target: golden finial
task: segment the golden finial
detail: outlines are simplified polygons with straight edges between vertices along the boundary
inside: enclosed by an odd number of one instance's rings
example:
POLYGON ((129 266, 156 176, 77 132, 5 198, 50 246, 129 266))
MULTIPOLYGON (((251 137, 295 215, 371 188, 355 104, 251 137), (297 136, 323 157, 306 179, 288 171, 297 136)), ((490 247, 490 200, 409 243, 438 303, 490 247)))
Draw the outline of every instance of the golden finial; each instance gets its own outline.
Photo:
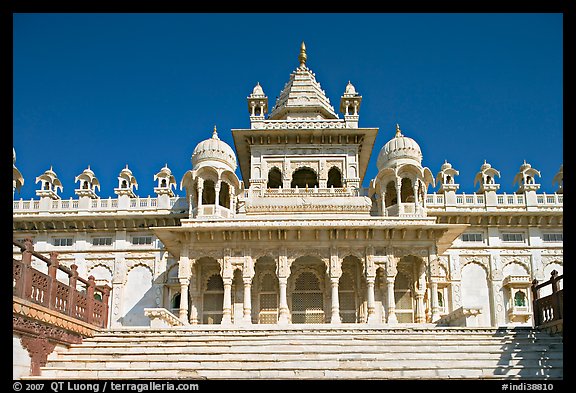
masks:
POLYGON ((403 135, 402 134, 398 123, 396 125, 396 133, 395 137, 399 137, 403 135))
POLYGON ((307 59, 306 51, 306 47, 304 41, 303 41, 301 45, 300 53, 299 56, 300 66, 303 67, 304 67, 307 59))
POLYGON ((217 132, 217 128, 215 124, 214 126, 212 138, 215 139, 219 139, 217 132))

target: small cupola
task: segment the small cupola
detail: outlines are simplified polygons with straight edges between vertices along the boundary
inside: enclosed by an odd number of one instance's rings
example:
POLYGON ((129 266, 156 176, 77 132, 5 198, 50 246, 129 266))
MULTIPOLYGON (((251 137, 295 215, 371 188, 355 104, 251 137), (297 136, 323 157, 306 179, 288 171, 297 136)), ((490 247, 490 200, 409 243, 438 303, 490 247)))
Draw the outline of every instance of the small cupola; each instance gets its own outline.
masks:
POLYGON ((114 192, 118 195, 126 195, 132 198, 136 197, 136 194, 134 192, 134 187, 137 191, 138 187, 138 184, 130 169, 128 168, 128 164, 120 173, 118 177, 119 184, 117 189, 115 187, 114 192))
POLYGON ((476 175, 474 179, 474 187, 478 182, 480 185, 478 192, 482 193, 486 191, 494 191, 498 190, 500 185, 495 182, 495 178, 496 176, 500 177, 500 172, 494 168, 490 167, 492 166, 484 160, 479 172, 476 175))
POLYGON ((176 186, 176 182, 175 178, 172 174, 171 170, 167 167, 167 163, 158 173, 154 175, 154 181, 157 181, 158 183, 157 187, 154 188, 154 192, 158 195, 168 195, 173 198, 175 195, 173 190, 176 186))
POLYGON ((516 193, 523 193, 529 191, 535 191, 540 188, 540 184, 536 184, 535 179, 536 176, 541 177, 540 172, 534 168, 530 167, 532 166, 524 160, 523 164, 521 165, 520 170, 515 176, 513 181, 513 185, 518 183, 519 187, 516 193))
POLYGON ((63 192, 63 187, 61 182, 58 178, 51 165, 49 170, 45 171, 41 176, 36 177, 36 184, 40 182, 41 188, 36 191, 36 195, 42 198, 48 198, 56 200, 61 199, 58 193, 58 189, 63 192))
POLYGON ((100 197, 96 193, 96 189, 100 190, 100 184, 94 173, 90 168, 89 165, 81 174, 75 177, 75 182, 80 184, 79 188, 75 190, 75 194, 81 197, 87 197, 92 199, 96 199, 100 197))

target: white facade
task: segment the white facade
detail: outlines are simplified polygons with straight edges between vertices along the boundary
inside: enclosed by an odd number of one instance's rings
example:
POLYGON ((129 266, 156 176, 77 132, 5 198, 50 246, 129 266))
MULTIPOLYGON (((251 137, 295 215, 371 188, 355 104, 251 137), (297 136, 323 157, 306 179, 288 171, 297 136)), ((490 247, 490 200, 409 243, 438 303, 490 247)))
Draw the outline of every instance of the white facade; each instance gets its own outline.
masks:
MULTIPOLYGON (((138 183, 127 166, 118 174, 117 198, 99 199, 99 181, 89 167, 76 178, 78 199, 61 200, 57 192, 64 187, 52 168, 37 178, 39 199, 13 201, 13 233, 16 240, 32 237, 36 252, 58 251, 62 265, 77 264, 79 274, 112 286, 110 326, 150 325, 144 308, 166 308, 185 324, 221 323, 226 324, 354 323, 387 324, 446 322, 459 313, 479 312, 476 323, 481 326, 531 324, 531 296, 529 285, 533 279, 547 280, 552 269, 562 273, 563 253, 562 167, 552 180, 560 186, 556 194, 537 194, 539 172, 524 161, 517 175, 518 191, 513 194, 498 194, 498 171, 485 161, 473 182, 480 184, 476 194, 458 194, 457 171, 447 161, 436 175, 424 166, 420 146, 396 125, 396 131, 383 130, 393 136, 383 147, 373 146, 378 128, 358 128, 361 97, 349 81, 339 106, 343 119, 337 115, 306 62, 305 45, 301 45, 300 62, 268 114, 268 99, 259 83, 248 97, 250 129, 232 129, 236 151, 219 138, 217 129, 194 149, 191 169, 180 180, 180 188, 186 191, 186 197, 174 197, 175 179, 167 165, 153 176, 158 182, 154 198, 137 197, 138 183), (372 150, 379 147, 378 173, 367 188, 361 188, 372 150), (239 166, 242 180, 235 174, 239 166), (428 192, 438 185, 438 193, 428 192)), ((19 189, 25 181, 14 165, 13 189, 19 189)))

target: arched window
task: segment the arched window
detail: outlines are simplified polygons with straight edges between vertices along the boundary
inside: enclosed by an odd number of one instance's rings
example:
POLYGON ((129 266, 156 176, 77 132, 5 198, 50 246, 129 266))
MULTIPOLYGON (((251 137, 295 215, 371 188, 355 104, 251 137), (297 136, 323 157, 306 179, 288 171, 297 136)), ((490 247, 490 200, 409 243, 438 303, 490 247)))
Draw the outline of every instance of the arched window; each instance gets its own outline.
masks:
POLYGON ((488 184, 492 184, 493 181, 492 180, 491 176, 487 176, 486 179, 486 183, 488 184))
POLYGON ((215 185, 213 181, 211 180, 205 180, 204 183, 203 191, 202 196, 202 204, 207 205, 212 205, 216 203, 215 200, 215 185))
POLYGON ((88 185, 88 181, 84 181, 83 184, 82 188, 84 189, 88 189, 89 188, 88 185))
POLYGON ((178 293, 174 295, 171 302, 171 308, 174 309, 179 309, 180 307, 181 297, 180 293, 178 293))
POLYGON ((128 181, 124 180, 123 179, 121 188, 128 188, 127 183, 127 182, 128 181))
POLYGON ((356 294, 356 290, 353 278, 351 272, 347 271, 348 272, 343 272, 339 280, 339 287, 338 285, 339 297, 340 313, 341 321, 345 323, 353 323, 357 322, 356 294))
POLYGON ((398 322, 405 323, 413 323, 414 321, 413 299, 410 281, 409 277, 400 272, 398 272, 395 279, 394 288, 394 292, 396 309, 395 311, 397 316, 398 322))
POLYGON ((453 181, 451 176, 449 174, 446 178, 446 184, 452 184, 453 181))
POLYGON ((444 302, 443 295, 442 291, 438 291, 437 293, 438 299, 438 306, 441 308, 445 307, 444 306, 444 302))
POLYGON ((259 305, 258 324, 273 324, 277 323, 278 315, 278 280, 272 272, 267 272, 262 276, 259 286, 259 305))
POLYGON ((402 203, 409 202, 414 202, 414 192, 411 179, 407 178, 402 178, 401 183, 401 201, 402 203))
POLYGON ((50 190, 50 184, 49 182, 45 182, 44 185, 44 190, 50 190))
POLYGON ((294 187, 303 188, 313 188, 318 186, 318 179, 316 173, 312 169, 308 168, 300 168, 294 172, 292 177, 291 188, 296 188, 294 187))
POLYGON ((514 305, 517 307, 526 307, 526 297, 523 291, 517 291, 514 297, 514 305))
POLYGON ((319 279, 315 274, 309 271, 306 271, 299 274, 295 279, 294 290, 292 294, 292 323, 324 323, 324 314, 323 295, 319 279))
POLYGON ((397 203, 397 196, 395 184, 393 181, 389 181, 386 187, 385 204, 386 208, 387 207, 398 204, 397 203))
POLYGON ((337 167, 332 167, 328 172, 327 188, 333 187, 336 188, 342 188, 342 175, 340 171, 337 167))
POLYGON ((227 182, 222 181, 219 196, 219 205, 228 208, 230 208, 230 188, 227 182))
POLYGON ((203 324, 220 324, 222 319, 223 309, 224 287, 222 277, 218 274, 214 274, 209 277, 206 283, 205 289, 203 295, 203 324))
POLYGON ((162 179, 161 182, 161 187, 164 188, 167 186, 166 179, 162 179))
POLYGON ((282 185, 282 176, 281 172, 278 168, 274 167, 273 166, 268 173, 268 179, 267 188, 280 188, 282 185))
POLYGON ((533 184, 533 180, 531 176, 527 176, 527 184, 533 184))

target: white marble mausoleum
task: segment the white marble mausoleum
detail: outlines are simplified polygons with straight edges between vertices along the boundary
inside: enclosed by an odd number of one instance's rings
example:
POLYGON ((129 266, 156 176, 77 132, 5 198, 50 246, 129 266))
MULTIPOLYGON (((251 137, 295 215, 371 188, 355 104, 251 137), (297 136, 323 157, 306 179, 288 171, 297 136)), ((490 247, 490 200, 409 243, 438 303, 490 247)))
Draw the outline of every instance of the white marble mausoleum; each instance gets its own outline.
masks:
MULTIPOLYGON (((547 280, 552 270, 563 272, 563 168, 546 180, 559 186, 554 194, 538 193, 540 173, 527 162, 519 163, 514 194, 499 193, 499 171, 484 160, 473 180, 477 190, 472 194, 458 193, 458 170, 447 161, 439 168, 429 169, 411 130, 392 125, 360 127, 362 97, 351 82, 346 83, 336 111, 307 64, 306 47, 302 44, 298 63, 276 101, 270 103, 262 85, 257 84, 247 98, 249 128, 232 129, 233 148, 218 137, 229 130, 205 130, 206 138, 191 153, 191 167, 181 179, 176 179, 167 165, 151 175, 157 183, 154 197, 138 197, 138 182, 128 166, 119 171, 115 198, 100 198, 98 176, 116 176, 112 174, 96 174, 88 167, 74 179, 76 198, 62 199, 59 195, 72 179, 60 179, 52 168, 35 178, 37 200, 13 200, 13 236, 18 242, 30 237, 37 252, 57 251, 61 265, 77 265, 80 277, 95 276, 97 283, 111 286, 109 327, 146 326, 157 322, 169 325, 218 324, 232 326, 267 324, 367 324, 371 325, 432 324, 486 327, 532 325, 531 280, 547 280), (371 155, 378 154, 376 178, 364 179, 371 155), (378 131, 390 136, 385 146, 374 146, 378 131), (177 186, 186 196, 175 197, 177 186)), ((13 193, 25 185, 14 155, 13 193)), ((20 248, 14 247, 15 259, 19 259, 20 248)))

